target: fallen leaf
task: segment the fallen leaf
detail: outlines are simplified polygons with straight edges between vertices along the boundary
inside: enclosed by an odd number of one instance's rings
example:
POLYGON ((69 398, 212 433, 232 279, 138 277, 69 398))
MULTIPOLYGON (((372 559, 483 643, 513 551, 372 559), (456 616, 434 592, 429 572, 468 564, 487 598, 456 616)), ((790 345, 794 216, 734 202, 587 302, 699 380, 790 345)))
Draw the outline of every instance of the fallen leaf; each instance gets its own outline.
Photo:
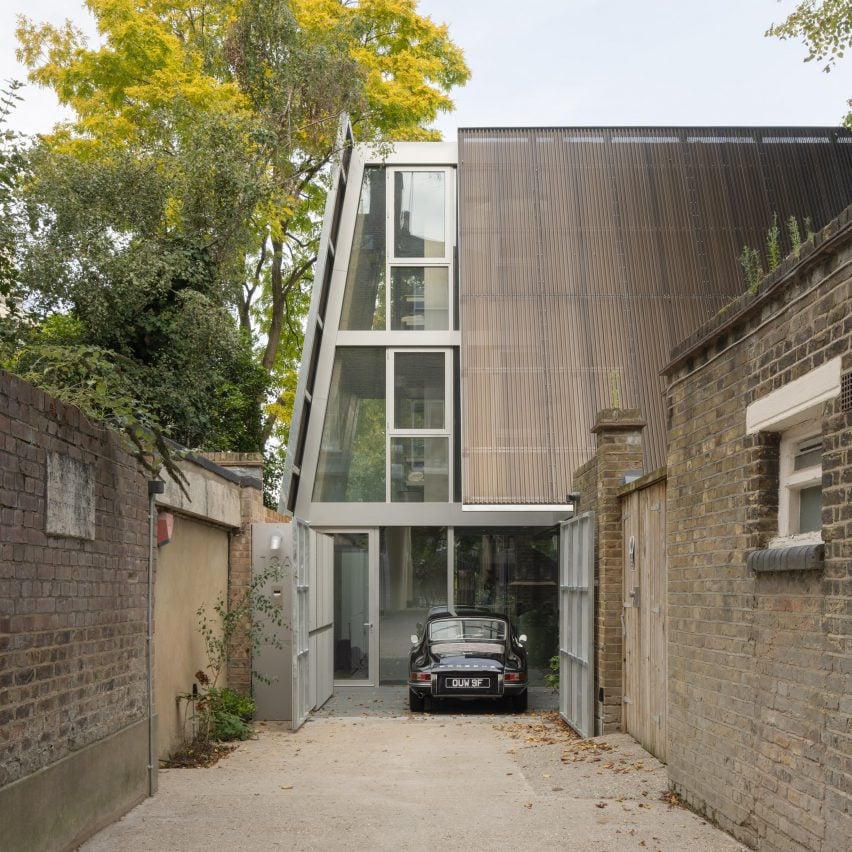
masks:
POLYGON ((290 784, 291 785, 281 785, 281 789, 286 790, 290 790, 294 788, 294 785, 290 784))
POLYGON ((528 809, 530 809, 533 807, 533 803, 531 802, 525 802, 523 806, 528 809))
POLYGON ((595 804, 597 808, 603 808, 607 807, 607 803, 603 802, 599 802, 595 804))

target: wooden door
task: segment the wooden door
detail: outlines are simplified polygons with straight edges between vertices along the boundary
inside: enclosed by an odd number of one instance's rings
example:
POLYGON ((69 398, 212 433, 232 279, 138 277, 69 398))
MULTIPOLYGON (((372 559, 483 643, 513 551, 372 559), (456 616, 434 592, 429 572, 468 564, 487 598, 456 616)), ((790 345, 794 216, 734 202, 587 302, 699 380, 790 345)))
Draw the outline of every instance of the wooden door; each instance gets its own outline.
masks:
POLYGON ((622 514, 624 557, 623 608, 624 646, 623 723, 625 730, 661 761, 666 762, 666 676, 667 672, 666 585, 666 545, 665 536, 666 484, 664 478, 634 491, 622 498, 622 514))

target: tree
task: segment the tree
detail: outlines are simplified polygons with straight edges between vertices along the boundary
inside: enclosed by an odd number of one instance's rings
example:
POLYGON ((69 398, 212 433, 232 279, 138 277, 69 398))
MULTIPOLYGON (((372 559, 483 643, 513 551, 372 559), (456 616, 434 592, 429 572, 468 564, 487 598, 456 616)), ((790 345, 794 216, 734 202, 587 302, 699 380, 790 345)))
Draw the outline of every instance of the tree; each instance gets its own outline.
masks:
POLYGON ((21 99, 18 92, 22 84, 17 81, 8 81, 7 85, 0 89, 0 315, 7 310, 6 300, 11 291, 15 277, 15 250, 20 230, 20 219, 18 214, 16 189, 24 168, 24 152, 20 136, 8 127, 9 118, 17 102, 21 99))
MULTIPOLYGON (((766 35, 782 39, 801 38, 808 50, 808 54, 804 61, 813 61, 824 62, 823 71, 829 73, 844 56, 846 51, 852 47, 852 4, 847 0, 803 0, 782 24, 774 24, 767 30, 766 35)), ((851 111, 842 119, 845 125, 852 128, 852 98, 848 102, 851 111)))
MULTIPOLYGON (((252 343, 254 360, 269 380, 255 392, 265 411, 255 447, 285 442, 301 348, 301 324, 307 308, 327 179, 340 112, 350 113, 360 139, 378 143, 386 139, 437 138, 427 126, 440 111, 452 108, 447 92, 468 79, 463 57, 443 28, 416 14, 416 0, 264 0, 87 0, 103 41, 94 49, 69 22, 60 29, 19 19, 20 54, 34 82, 52 88, 76 118, 47 137, 32 187, 55 180, 60 162, 76 161, 92 176, 91 192, 98 194, 102 175, 125 167, 129 174, 153 176, 139 215, 134 246, 177 245, 202 257, 215 286, 204 292, 236 315, 241 333, 252 343)), ((41 253, 41 263, 78 271, 71 251, 83 243, 68 236, 41 253)), ((127 235, 122 223, 99 222, 107 243, 115 232, 127 235)), ((111 268, 98 267, 101 283, 110 282, 111 268)), ((122 254, 122 261, 139 262, 144 255, 122 254)), ((115 214, 120 221, 126 202, 115 214)))

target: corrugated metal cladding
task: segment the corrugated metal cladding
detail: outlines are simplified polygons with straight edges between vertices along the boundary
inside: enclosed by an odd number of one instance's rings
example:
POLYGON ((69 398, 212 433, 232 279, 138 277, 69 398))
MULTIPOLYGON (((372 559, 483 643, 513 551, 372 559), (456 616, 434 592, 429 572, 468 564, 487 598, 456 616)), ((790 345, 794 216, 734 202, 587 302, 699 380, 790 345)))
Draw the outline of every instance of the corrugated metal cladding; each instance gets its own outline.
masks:
POLYGON ((571 486, 571 472, 593 455, 594 439, 590 432, 597 410, 612 407, 639 408, 647 421, 645 470, 665 464, 664 383, 659 374, 671 348, 746 287, 738 260, 744 245, 763 247, 775 212, 781 224, 790 216, 809 217, 817 230, 852 202, 852 133, 838 129, 718 128, 549 128, 545 129, 472 129, 459 131, 460 284, 462 393, 463 501, 470 504, 563 502, 571 486))

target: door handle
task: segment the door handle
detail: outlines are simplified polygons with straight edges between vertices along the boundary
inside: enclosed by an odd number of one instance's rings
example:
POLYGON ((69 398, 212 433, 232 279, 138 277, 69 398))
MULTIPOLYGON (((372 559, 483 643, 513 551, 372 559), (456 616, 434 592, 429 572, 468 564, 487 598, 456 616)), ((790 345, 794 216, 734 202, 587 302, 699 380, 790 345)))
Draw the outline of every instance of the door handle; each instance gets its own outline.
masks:
POLYGON ((366 628, 372 628, 372 623, 368 622, 367 622, 362 625, 366 628))

